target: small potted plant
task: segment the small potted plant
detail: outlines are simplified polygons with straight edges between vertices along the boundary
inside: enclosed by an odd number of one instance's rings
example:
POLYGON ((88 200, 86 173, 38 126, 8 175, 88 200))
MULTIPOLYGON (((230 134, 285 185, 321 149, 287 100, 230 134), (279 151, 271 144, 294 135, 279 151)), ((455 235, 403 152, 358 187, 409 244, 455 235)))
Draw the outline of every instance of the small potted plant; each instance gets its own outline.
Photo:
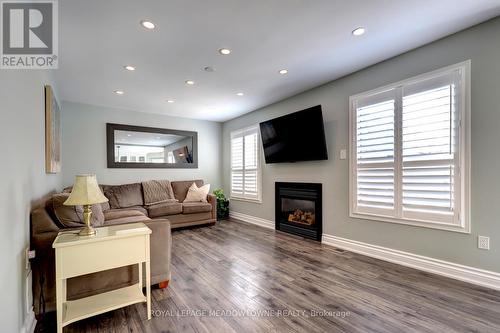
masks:
POLYGON ((229 216, 229 200, 225 197, 223 189, 215 189, 213 192, 217 199, 217 218, 218 220, 227 219, 229 216))

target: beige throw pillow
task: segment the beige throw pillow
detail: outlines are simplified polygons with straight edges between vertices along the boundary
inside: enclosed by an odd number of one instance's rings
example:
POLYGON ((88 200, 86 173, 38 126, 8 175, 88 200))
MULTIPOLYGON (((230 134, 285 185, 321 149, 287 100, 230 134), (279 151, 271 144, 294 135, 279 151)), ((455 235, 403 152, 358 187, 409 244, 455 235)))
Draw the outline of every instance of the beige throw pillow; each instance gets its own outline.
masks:
POLYGON ((207 202, 207 196, 209 192, 210 188, 210 184, 207 184, 200 187, 197 186, 196 183, 193 183, 188 190, 186 197, 184 201, 185 202, 207 202))

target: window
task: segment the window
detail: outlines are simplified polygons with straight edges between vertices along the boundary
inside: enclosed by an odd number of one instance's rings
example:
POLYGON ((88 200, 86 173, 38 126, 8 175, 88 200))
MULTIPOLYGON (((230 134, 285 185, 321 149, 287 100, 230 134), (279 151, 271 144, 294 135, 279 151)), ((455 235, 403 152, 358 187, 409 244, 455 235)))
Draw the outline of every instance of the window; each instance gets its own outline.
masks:
POLYGON ((350 216, 355 217, 415 225, 461 232, 470 232, 469 213, 469 170, 470 78, 470 62, 468 61, 372 91, 350 97, 350 216))
POLYGON ((259 130, 257 126, 253 126, 248 128, 232 132, 231 135, 231 198, 257 201, 261 202, 261 175, 259 155, 259 130))

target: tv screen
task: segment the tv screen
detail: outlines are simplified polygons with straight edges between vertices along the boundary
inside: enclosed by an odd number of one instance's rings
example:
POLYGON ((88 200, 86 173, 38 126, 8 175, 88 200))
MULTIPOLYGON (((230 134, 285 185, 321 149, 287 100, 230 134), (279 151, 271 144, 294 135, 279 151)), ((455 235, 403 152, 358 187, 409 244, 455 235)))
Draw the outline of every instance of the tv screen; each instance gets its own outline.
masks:
POLYGON ((328 160, 321 105, 310 108, 267 121, 260 123, 260 128, 266 163, 276 163, 320 160, 328 160))

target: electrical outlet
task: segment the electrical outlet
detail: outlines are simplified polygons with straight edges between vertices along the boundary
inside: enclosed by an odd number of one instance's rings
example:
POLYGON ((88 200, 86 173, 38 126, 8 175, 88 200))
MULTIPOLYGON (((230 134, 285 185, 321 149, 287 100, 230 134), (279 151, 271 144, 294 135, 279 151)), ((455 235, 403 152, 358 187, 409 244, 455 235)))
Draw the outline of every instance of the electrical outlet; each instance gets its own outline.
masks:
POLYGON ((25 250, 25 266, 26 270, 30 270, 30 260, 34 258, 35 258, 35 250, 31 251, 29 247, 28 246, 25 250))
POLYGON ((25 250, 25 269, 28 270, 30 269, 29 255, 30 249, 28 246, 25 250))
POLYGON ((340 158, 341 160, 345 160, 347 157, 347 153, 346 149, 341 149, 340 152, 340 158))
POLYGON ((478 248, 481 249, 489 250, 490 248, 490 241, 489 237, 483 236, 478 236, 478 248))

